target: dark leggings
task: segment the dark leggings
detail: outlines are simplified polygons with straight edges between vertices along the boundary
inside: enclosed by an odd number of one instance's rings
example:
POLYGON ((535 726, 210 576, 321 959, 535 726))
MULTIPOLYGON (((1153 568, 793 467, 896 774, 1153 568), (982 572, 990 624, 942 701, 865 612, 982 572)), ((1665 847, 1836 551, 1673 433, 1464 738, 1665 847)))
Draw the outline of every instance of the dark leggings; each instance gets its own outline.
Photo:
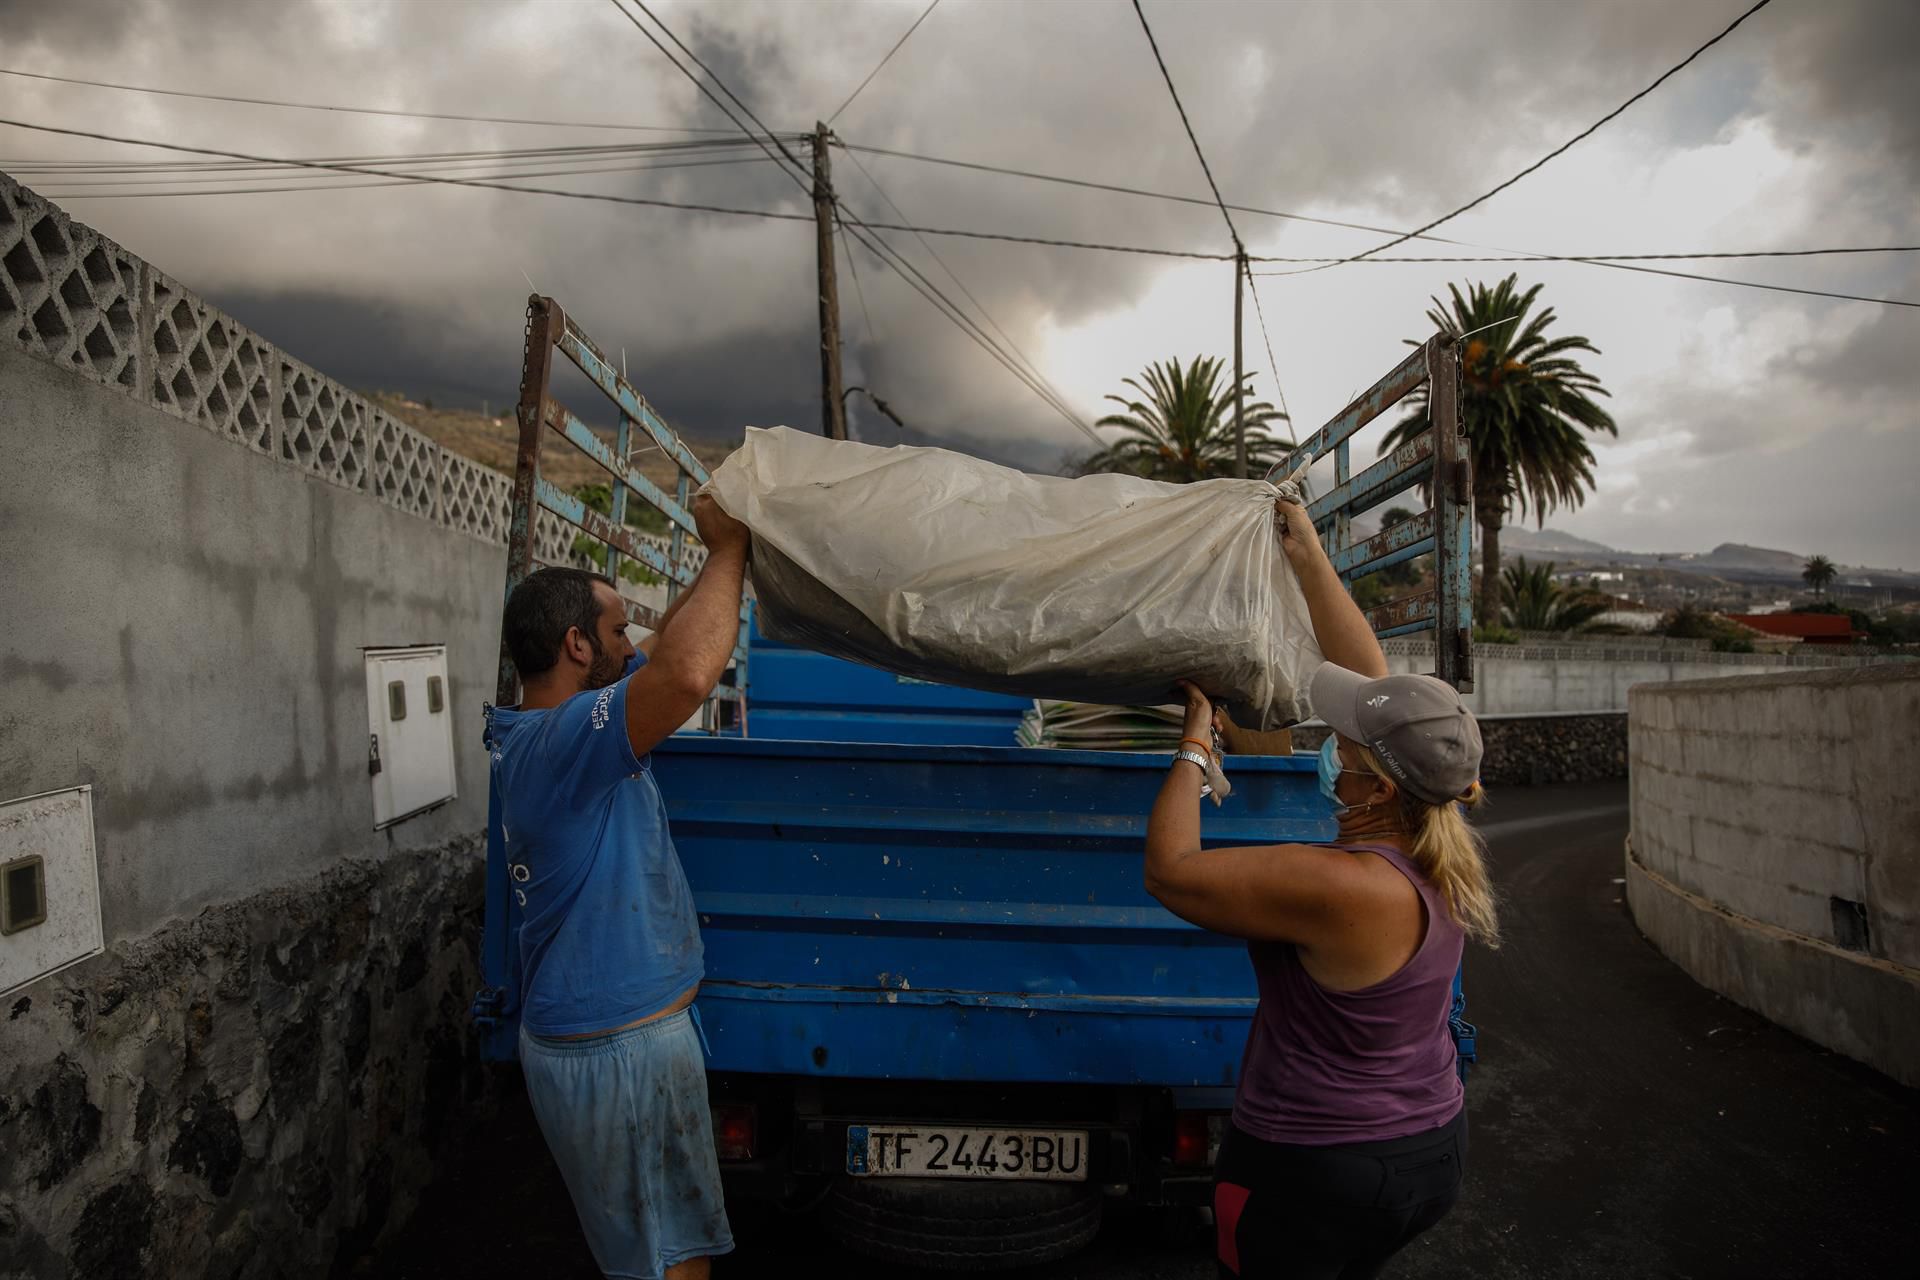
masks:
POLYGON ((1257 1280, 1361 1280, 1378 1275, 1391 1256, 1444 1217, 1457 1199, 1468 1148, 1465 1109, 1438 1129, 1393 1140, 1322 1147, 1266 1142, 1232 1126, 1217 1163, 1214 1199, 1220 1276, 1257 1280))

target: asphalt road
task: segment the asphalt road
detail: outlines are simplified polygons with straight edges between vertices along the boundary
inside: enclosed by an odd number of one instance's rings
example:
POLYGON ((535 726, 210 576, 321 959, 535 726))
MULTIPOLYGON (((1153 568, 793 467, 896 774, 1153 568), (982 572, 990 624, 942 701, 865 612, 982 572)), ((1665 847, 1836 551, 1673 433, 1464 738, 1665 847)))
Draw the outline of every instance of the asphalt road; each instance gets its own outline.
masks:
MULTIPOLYGON (((1469 1081, 1471 1148, 1464 1197, 1449 1218, 1401 1255, 1390 1275, 1420 1277, 1865 1277, 1920 1275, 1920 1094, 1790 1034, 1696 985, 1637 934, 1622 902, 1621 849, 1627 826, 1625 784, 1506 790, 1485 821, 1503 904, 1504 945, 1497 951, 1470 950, 1466 967, 1470 1015, 1480 1026, 1481 1065, 1469 1081)), ((526 1107, 511 1097, 488 1153, 450 1170, 428 1193, 411 1226, 362 1272, 403 1280, 457 1274, 475 1280, 595 1274, 568 1201, 526 1107)), ((1215 1275, 1205 1227, 1113 1212, 1099 1240, 1087 1253, 1028 1275, 1055 1280, 1204 1280, 1215 1275)), ((793 1274, 797 1263, 867 1275, 877 1269, 834 1248, 805 1218, 742 1222, 743 1248, 714 1267, 719 1280, 793 1274)))

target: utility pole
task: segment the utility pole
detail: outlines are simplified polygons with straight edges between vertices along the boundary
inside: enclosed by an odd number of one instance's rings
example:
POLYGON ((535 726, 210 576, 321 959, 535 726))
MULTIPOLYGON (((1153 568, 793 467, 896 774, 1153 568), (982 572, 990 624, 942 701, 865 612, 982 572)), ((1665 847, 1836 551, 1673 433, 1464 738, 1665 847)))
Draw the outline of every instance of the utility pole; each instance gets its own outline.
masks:
POLYGON ((816 226, 822 395, 822 433, 833 440, 847 439, 840 361, 837 283, 833 244, 834 208, 830 171, 828 125, 817 122, 813 144, 813 197, 816 226))
POLYGON ((1236 476, 1243 479, 1249 476, 1249 464, 1244 422, 1244 390, 1242 344, 1243 304, 1243 280, 1247 261, 1244 248, 1239 245, 1236 237, 1234 317, 1234 423, 1236 442, 1236 476))

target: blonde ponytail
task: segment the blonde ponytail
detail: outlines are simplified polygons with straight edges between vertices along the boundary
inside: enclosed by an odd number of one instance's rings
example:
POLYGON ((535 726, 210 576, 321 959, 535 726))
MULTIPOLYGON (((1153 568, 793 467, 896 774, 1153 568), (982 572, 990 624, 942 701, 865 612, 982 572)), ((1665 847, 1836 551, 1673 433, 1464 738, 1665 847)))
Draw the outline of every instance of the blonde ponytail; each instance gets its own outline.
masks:
MULTIPOLYGON (((1499 944, 1496 903, 1488 871, 1484 841, 1461 811, 1475 809, 1486 800, 1484 788, 1477 781, 1455 801, 1433 805, 1397 787, 1402 828, 1411 841, 1407 853, 1447 902, 1451 915, 1471 939, 1495 949, 1499 944)), ((1361 747, 1359 753, 1369 769, 1388 782, 1396 781, 1369 749, 1361 747)))

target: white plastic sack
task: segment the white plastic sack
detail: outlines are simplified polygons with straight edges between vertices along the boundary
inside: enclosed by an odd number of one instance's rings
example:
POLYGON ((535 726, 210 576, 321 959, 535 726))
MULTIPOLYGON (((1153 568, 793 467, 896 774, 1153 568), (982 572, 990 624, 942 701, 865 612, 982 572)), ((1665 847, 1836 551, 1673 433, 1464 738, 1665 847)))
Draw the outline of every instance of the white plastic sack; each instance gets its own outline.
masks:
POLYGON ((753 531, 751 574, 762 629, 773 638, 911 677, 1038 698, 1136 706, 1177 701, 1176 680, 1192 677, 1209 695, 1232 704, 1238 723, 1267 730, 1307 719, 1306 685, 1320 658, 1303 595, 1277 540, 1273 503, 1280 490, 1265 481, 1226 479, 1179 485, 1111 474, 1069 479, 1031 475, 944 450, 835 441, 783 428, 747 430, 745 444, 714 473, 707 488, 722 508, 753 531))

